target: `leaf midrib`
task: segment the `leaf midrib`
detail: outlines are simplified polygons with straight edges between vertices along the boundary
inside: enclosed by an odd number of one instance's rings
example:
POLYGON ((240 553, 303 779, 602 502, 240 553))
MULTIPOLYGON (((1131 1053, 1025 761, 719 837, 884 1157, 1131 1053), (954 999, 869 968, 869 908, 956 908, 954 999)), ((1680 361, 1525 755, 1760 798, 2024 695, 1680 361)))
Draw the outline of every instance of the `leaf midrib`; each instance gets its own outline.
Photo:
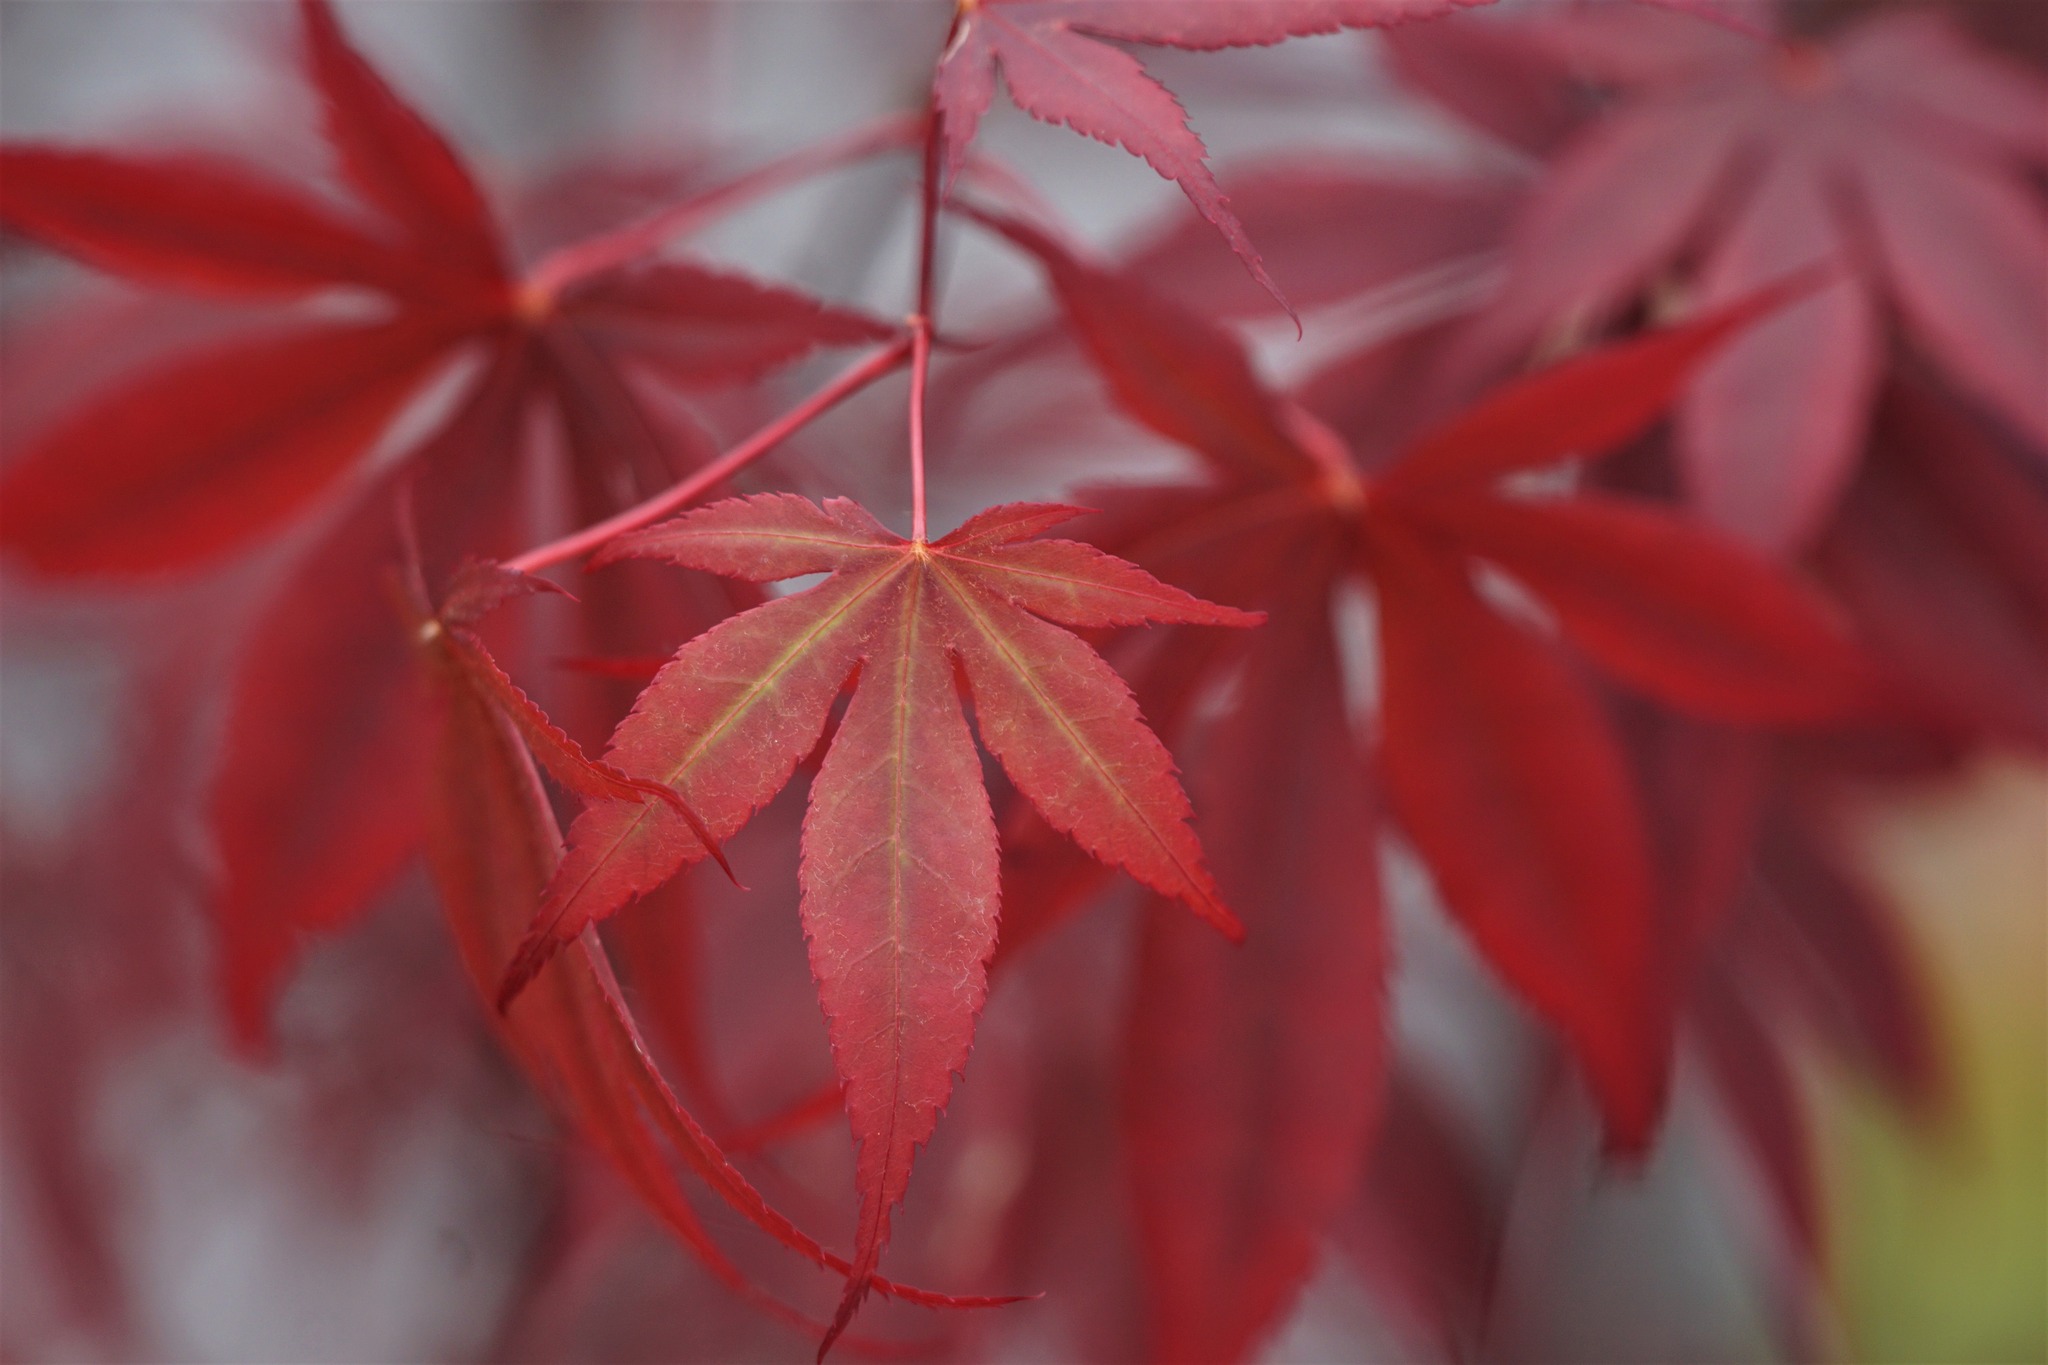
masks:
MULTIPOLYGON (((806 632, 795 638, 770 670, 765 671, 738 701, 724 712, 717 726, 702 733, 685 756, 669 768, 661 781, 680 792, 677 782, 698 763, 714 740, 726 733, 756 703, 763 691, 779 680, 820 635, 837 624, 887 584, 904 565, 884 566, 870 583, 851 596, 837 611, 813 624, 806 632)), ((578 884, 574 891, 561 901, 562 913, 575 904, 604 869, 608 868, 622 846, 638 835, 653 808, 643 803, 592 864, 590 871, 578 884)))
POLYGON ((1091 744, 1087 743, 1068 721, 1065 712, 1040 685, 1036 674, 973 601, 973 589, 935 556, 934 571, 945 580, 950 594, 989 644, 998 651, 1010 672, 1026 685, 1069 740, 1071 750, 1080 754, 1181 876, 1189 893, 1222 908, 1215 898, 1202 892, 1203 879, 1190 869, 1160 833, 1147 813, 1132 799, 1091 744))

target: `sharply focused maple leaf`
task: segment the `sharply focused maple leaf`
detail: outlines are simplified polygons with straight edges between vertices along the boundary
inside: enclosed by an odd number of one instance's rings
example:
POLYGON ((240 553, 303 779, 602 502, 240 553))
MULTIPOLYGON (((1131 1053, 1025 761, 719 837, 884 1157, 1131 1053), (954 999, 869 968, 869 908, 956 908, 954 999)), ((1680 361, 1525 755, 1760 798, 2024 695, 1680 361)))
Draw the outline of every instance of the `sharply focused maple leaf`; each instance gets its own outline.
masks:
POLYGON ((331 931, 359 911, 417 848, 420 714, 406 651, 381 592, 382 567, 394 561, 388 465, 370 458, 401 409, 465 356, 475 375, 443 416, 392 454, 417 474, 429 568, 444 571, 465 553, 504 552, 523 535, 518 470, 536 413, 559 428, 580 519, 595 522, 709 454, 710 439, 673 415, 656 418, 639 385, 693 386, 746 380, 817 347, 885 338, 890 329, 862 315, 674 257, 649 258, 664 236, 625 234, 630 251, 573 243, 522 275, 508 258, 497 219, 459 155, 349 44, 325 0, 301 0, 306 78, 320 96, 325 139, 351 199, 345 206, 227 160, 119 154, 10 143, 0 150, 0 223, 87 263, 144 283, 270 299, 293 310, 263 333, 172 358, 33 435, 0 476, 0 549, 48 575, 126 577, 199 566, 353 495, 330 539, 294 567, 256 624, 239 670, 211 815, 226 877, 214 907, 221 934, 223 987, 237 1035, 254 1043, 266 1034, 269 1003, 304 931, 331 931), (375 292, 385 311, 369 322, 319 305, 342 287, 375 292))
MULTIPOLYGON (((1767 42, 1686 16, 1633 7, 1595 6, 1596 12, 1545 13, 1499 25, 1530 60, 1619 92, 1612 109, 1557 145, 1514 230, 1510 280, 1492 320, 1496 335, 1518 346, 1572 319, 1603 319, 1627 309, 1672 274, 1693 284, 1703 304, 1726 302, 1814 261, 1840 260, 1854 267, 1833 285, 1756 327, 1704 369, 1679 408, 1680 455, 1690 494, 1717 524, 1772 550, 1801 548, 1820 530, 1855 469, 1888 353, 1887 320, 1960 391, 1987 405, 2043 453, 2048 442, 2048 208, 2035 179, 2048 162, 2048 81, 1977 48, 1938 13, 1903 11, 1875 15, 1824 40, 1767 42)), ((1408 51, 1428 53, 1435 35, 1418 34, 1408 51)))
MULTIPOLYGON (((490 992, 561 855, 561 835, 535 769, 534 756, 565 787, 593 800, 655 801, 701 830, 673 791, 590 759, 507 679, 471 631, 476 621, 505 599, 554 586, 489 565, 473 564, 456 577, 438 613, 431 611, 417 582, 411 589, 412 641, 432 680, 438 711, 438 758, 426 818, 428 858, 464 963, 480 991, 490 992)), ((669 1167, 670 1152, 752 1224, 822 1268, 848 1274, 852 1270, 767 1204, 678 1101, 656 1065, 614 978, 610 957, 593 930, 585 930, 577 952, 558 958, 498 1024, 507 1044, 543 1092, 669 1229, 730 1289, 783 1317, 795 1316, 756 1289, 709 1235, 669 1167)), ((882 1292, 933 1307, 982 1307, 1012 1300, 952 1297, 878 1280, 882 1292)))
MULTIPOLYGON (((722 502, 615 541, 599 558, 648 557, 759 583, 824 572, 823 583, 733 617, 687 644, 649 686, 615 736, 606 761, 674 788, 719 839, 733 834, 789 780, 819 739, 834 699, 853 681, 853 695, 813 785, 803 831, 802 917, 859 1156, 860 1213, 854 1267, 834 1331, 843 1327, 866 1292, 917 1149, 930 1137, 970 1044, 997 932, 998 838, 961 702, 970 694, 979 735, 1018 789, 1095 858, 1118 865, 1234 938, 1242 933, 1204 864, 1169 754, 1143 722, 1130 692, 1099 655, 1066 629, 1157 623, 1254 625, 1259 616, 1199 600, 1080 542, 1029 539, 1079 512, 1035 503, 990 508, 931 544, 898 538, 847 499, 819 506, 794 495, 764 495, 722 502)), ((499 1000, 509 1003, 564 943, 710 851, 685 822, 653 804, 603 803, 579 816, 526 943, 507 969, 499 1000)))
POLYGON ((1127 150, 1180 186, 1199 213, 1218 230, 1257 281, 1276 298, 1283 297, 1206 164, 1207 151, 1173 94, 1147 74, 1140 62, 1112 41, 1204 51, 1270 45, 1295 37, 1423 19, 1487 0, 961 0, 950 45, 941 56, 933 88, 944 131, 944 154, 952 173, 962 167, 979 123, 993 102, 997 69, 1018 106, 1033 117, 1127 150))

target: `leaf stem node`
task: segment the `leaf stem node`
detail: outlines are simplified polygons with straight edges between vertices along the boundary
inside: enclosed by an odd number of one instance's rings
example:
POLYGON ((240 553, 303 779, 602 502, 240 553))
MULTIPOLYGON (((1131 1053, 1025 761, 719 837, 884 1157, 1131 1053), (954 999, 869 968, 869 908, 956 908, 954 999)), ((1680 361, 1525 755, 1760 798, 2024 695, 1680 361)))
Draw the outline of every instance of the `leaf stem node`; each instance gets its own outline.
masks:
POLYGON ((534 278, 521 281, 514 288, 511 301, 511 311, 516 319, 530 326, 536 326, 548 320, 554 314, 556 299, 553 288, 544 281, 534 278))
POLYGON ((1831 55, 1817 45, 1809 42, 1790 41, 1781 47, 1772 64, 1772 73, 1779 87, 1793 95, 1805 98, 1814 98, 1830 93, 1839 82, 1839 71, 1831 55))

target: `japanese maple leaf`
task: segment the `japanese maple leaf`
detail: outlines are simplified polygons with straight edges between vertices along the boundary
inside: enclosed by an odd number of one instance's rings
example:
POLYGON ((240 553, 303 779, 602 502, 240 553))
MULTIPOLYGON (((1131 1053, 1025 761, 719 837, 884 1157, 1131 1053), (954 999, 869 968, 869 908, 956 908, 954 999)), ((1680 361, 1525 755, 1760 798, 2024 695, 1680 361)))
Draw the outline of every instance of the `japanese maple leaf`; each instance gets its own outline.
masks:
MULTIPOLYGON (((866 1292, 917 1149, 929 1138, 967 1055, 996 936, 999 845, 961 695, 971 694, 979 734, 1014 783, 1058 829, 1234 938, 1242 932, 1206 868, 1168 752, 1143 723, 1128 688, 1093 650, 1066 629, 1158 622, 1249 626, 1260 617, 1195 598, 1079 542, 1028 539, 1077 514, 1077 509, 1025 503, 991 508, 931 544, 896 537, 848 499, 818 505, 789 494, 724 501, 615 541, 599 558, 647 557, 756 582, 827 573, 823 583, 731 618, 687 644, 651 684, 614 737, 607 762, 674 788, 718 838, 728 837, 779 790, 818 741, 833 701, 853 679, 853 695, 812 787, 803 832, 802 915, 858 1154, 860 1210, 854 1266, 833 1332, 842 1329, 866 1292)), ((604 803, 587 810, 570 829, 567 851, 499 994, 508 1003, 563 943, 708 852, 686 824, 655 804, 604 803)))
POLYGON ((1640 1147, 1661 1108, 1668 1045, 1650 919, 1655 890, 1632 776, 1598 704, 1555 645, 1485 599, 1475 569, 1503 571, 1553 613, 1560 636, 1618 680, 1689 714, 1751 725, 1805 725, 1875 715, 1881 700, 1873 670, 1816 596, 1729 544, 1657 511, 1589 493, 1551 504, 1503 497, 1488 487, 1501 475, 1577 452, 1609 451, 1648 425, 1710 348, 1756 316, 1754 304, 1585 358, 1503 390, 1417 443, 1370 492, 1361 523, 1362 563, 1377 589, 1382 677, 1380 761, 1395 811, 1436 874, 1447 903, 1510 982, 1562 1028, 1580 1054, 1619 1147, 1640 1147), (1472 855, 1473 830, 1491 826, 1491 854, 1472 855))
POLYGON ((1173 94, 1147 74, 1139 60, 1105 40, 1205 51, 1274 44, 1291 37, 1378 26, 1437 15, 1486 0, 961 0, 950 43, 940 59, 933 89, 950 174, 962 167, 980 119, 993 102, 997 68, 1017 105, 1039 121, 1066 126, 1106 144, 1122 147, 1180 186, 1199 213, 1219 231, 1261 286, 1285 302, 1206 163, 1207 151, 1173 94))
MULTIPOLYGON (((1688 712, 1753 725, 1815 724, 1870 711, 1876 692, 1867 663, 1817 596, 1753 553, 1650 506, 1601 495, 1539 500, 1503 492, 1503 476, 1620 446, 1654 422, 1698 363, 1783 297, 1763 299, 1590 355, 1502 388, 1451 421, 1425 426, 1370 477, 1336 433, 1258 379, 1237 340, 1123 276, 1087 265, 1026 224, 980 215, 1042 262, 1077 333, 1125 413, 1203 456, 1216 481, 1205 487, 1093 493, 1111 509, 1106 543, 1201 592, 1225 590, 1322 639, 1293 669, 1306 688, 1341 654, 1330 603, 1347 583, 1370 584, 1377 604, 1378 741, 1347 733, 1343 690, 1295 702, 1333 719, 1291 734, 1261 707, 1229 712, 1190 753, 1194 789, 1245 824, 1237 754, 1250 734, 1269 734, 1268 768, 1314 764, 1329 807, 1358 810, 1354 840, 1370 840, 1370 778, 1343 775, 1348 765, 1371 763, 1393 813, 1434 873, 1445 903, 1504 981, 1567 1039, 1603 1109, 1614 1146, 1642 1148, 1663 1106, 1676 1006, 1664 965, 1649 841, 1634 776, 1604 706, 1566 645, 1629 686, 1688 712), (1504 574, 1555 623, 1548 629, 1491 590, 1504 574)), ((1239 965, 1231 989, 1273 1002, 1256 1032, 1211 1029, 1220 966, 1179 950, 1147 952, 1131 1046, 1150 1074, 1127 1089, 1141 1236, 1156 1294, 1155 1340, 1186 1352, 1242 1353, 1283 1310, 1356 1173, 1339 1154, 1355 1152, 1372 1106, 1271 1078, 1315 1074, 1326 1057, 1373 1057, 1352 1011, 1371 995, 1378 940, 1352 941, 1347 968, 1282 939, 1239 965), (1276 1172, 1262 1154, 1276 1143, 1293 1154, 1276 1172)), ((1200 698, 1222 678, 1253 688, 1235 660, 1188 634, 1142 652, 1130 676, 1159 723, 1200 726, 1200 698)), ((1285 876, 1317 908, 1286 913, 1320 923, 1358 896, 1357 844, 1329 832, 1285 876)), ((1383 365, 1390 398, 1403 372, 1383 365)))
POLYGON ((1873 17, 1823 42, 1766 43, 1676 14, 1600 5, 1587 13, 1520 24, 1524 44, 1622 92, 1613 112, 1562 145, 1521 216, 1497 327, 1521 339, 1571 316, 1610 314, 1640 298, 1661 273, 1681 268, 1706 304, 1727 302, 1814 260, 1841 259, 1856 264, 1838 283, 1756 327, 1703 370, 1678 411, 1682 466, 1693 497, 1716 523, 1766 548, 1800 547, 1820 528, 1855 469, 1887 351, 1886 318, 1961 391, 1988 405, 2045 454, 2048 443, 2048 207, 2030 177, 2048 163, 2048 82, 1975 48, 1937 13, 1898 11, 1873 17))
POLYGON ((1376 781, 1362 747, 1349 742, 1346 687, 1329 625, 1333 578, 1312 560, 1326 545, 1300 545, 1298 590, 1269 597, 1270 622, 1245 641, 1232 711, 1177 743, 1218 878, 1247 925, 1244 945, 1232 947, 1163 904, 1147 907, 1134 971, 1120 1104, 1142 1255, 1149 1358, 1178 1361, 1241 1360, 1266 1337, 1315 1263, 1328 1215, 1346 1200, 1381 1106, 1377 1078, 1386 1071, 1386 944, 1379 884, 1376 781))
POLYGON ((2035 475, 2020 443, 1933 386, 1898 375, 1882 398, 1870 456, 1843 499, 1841 513, 1813 549, 1814 567, 1859 621, 1869 639, 1911 683, 1941 727, 1959 738, 2040 754, 2048 750, 2048 539, 2048 484, 2035 475))
POLYGON ((345 286, 376 291, 394 307, 379 321, 317 319, 171 362, 60 422, 14 459, 0 488, 0 545, 48 574, 128 575, 187 567, 231 550, 309 508, 361 460, 403 402, 462 351, 483 345, 488 368, 532 347, 520 394, 611 408, 634 402, 617 371, 632 367, 691 384, 750 377, 815 346, 875 339, 888 329, 798 295, 679 261, 613 257, 576 272, 546 262, 524 277, 507 261, 499 223, 459 155, 348 43, 324 0, 302 0, 308 78, 321 96, 326 141, 355 200, 342 212, 306 190, 213 158, 120 155, 18 143, 0 148, 0 222, 82 261, 142 282, 295 302, 345 286))
MULTIPOLYGON (((465 967, 488 993, 561 855, 561 836, 534 763, 535 757, 562 786, 588 799, 660 803, 701 831, 673 791, 589 758, 506 677, 472 631, 477 621, 508 598, 555 589, 552 583, 477 563, 457 574, 438 612, 429 607, 415 572, 409 605, 412 647, 434 686, 437 760, 427 812, 429 862, 465 967)), ((554 960, 519 1002, 496 1019, 504 1040, 546 1097, 721 1283, 764 1309, 802 1325, 808 1322, 755 1287, 710 1236, 671 1170, 671 1153, 752 1224, 822 1268, 845 1273, 852 1269, 769 1205, 678 1101, 656 1065, 620 990, 606 949, 589 929, 574 952, 554 960)), ((880 1291, 932 1307, 986 1307, 1015 1300, 953 1297, 879 1280, 880 1291)))
POLYGON ((1807 1114, 1793 1077, 1800 1040, 1788 1023, 1805 1023, 1908 1116, 1924 1119, 1940 1109, 1946 1087, 1931 992, 1893 908, 1872 892, 1836 845, 1835 789, 1844 773, 1839 750, 1870 743, 1860 736, 1772 744, 1766 736, 1665 718, 1634 730, 1646 800, 1663 854, 1667 931, 1686 994, 1681 1026, 1697 1044, 1708 1078, 1722 1096, 1733 1131, 1757 1169, 1792 1248, 1816 1264, 1823 1254, 1822 1213, 1807 1114))
MULTIPOLYGON (((36 434, 0 475, 0 548, 50 576, 127 577, 195 567, 277 531, 346 493, 359 500, 288 574, 255 624, 238 671, 211 817, 225 876, 216 904, 225 999, 239 1039, 263 1040, 271 999, 305 932, 338 929, 382 888, 417 847, 422 717, 404 642, 381 591, 383 568, 395 560, 389 468, 368 479, 364 465, 400 410, 461 356, 476 360, 475 378, 441 418, 396 451, 416 483, 430 569, 447 570, 465 553, 508 553, 520 505, 512 478, 535 410, 551 416, 564 437, 581 518, 599 520, 628 497, 666 485, 709 438, 652 415, 631 381, 697 386, 746 380, 816 347, 884 337, 887 327, 794 293, 648 252, 664 239, 644 229, 572 244, 521 274, 507 258, 496 216, 457 152, 349 44, 324 0, 302 0, 306 78, 320 96, 325 139, 351 198, 346 205, 215 157, 149 157, 12 143, 0 149, 0 223, 83 261, 142 283, 272 300, 289 311, 262 333, 171 358, 36 434), (388 307, 370 322, 309 305, 338 289, 372 290, 388 307)), ((596 615, 618 615, 600 583, 596 615)))

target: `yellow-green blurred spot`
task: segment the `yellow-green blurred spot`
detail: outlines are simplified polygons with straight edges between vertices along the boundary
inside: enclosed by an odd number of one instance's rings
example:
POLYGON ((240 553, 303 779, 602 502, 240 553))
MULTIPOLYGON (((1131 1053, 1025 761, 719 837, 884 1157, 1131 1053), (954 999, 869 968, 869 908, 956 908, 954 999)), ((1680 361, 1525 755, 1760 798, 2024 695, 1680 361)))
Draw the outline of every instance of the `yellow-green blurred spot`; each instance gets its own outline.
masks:
POLYGON ((1835 1079, 1827 1088, 1821 1160, 1827 1173, 1835 1272, 1851 1350, 1859 1361, 2007 1365, 2048 1360, 2048 780, 2037 770, 1998 763, 1957 787, 1872 810, 1862 822, 1862 841, 1878 875, 1909 911, 1915 940, 1932 967, 1954 1067, 1956 1104, 1952 1121, 1935 1132, 1912 1133, 1871 1094, 1835 1079))

